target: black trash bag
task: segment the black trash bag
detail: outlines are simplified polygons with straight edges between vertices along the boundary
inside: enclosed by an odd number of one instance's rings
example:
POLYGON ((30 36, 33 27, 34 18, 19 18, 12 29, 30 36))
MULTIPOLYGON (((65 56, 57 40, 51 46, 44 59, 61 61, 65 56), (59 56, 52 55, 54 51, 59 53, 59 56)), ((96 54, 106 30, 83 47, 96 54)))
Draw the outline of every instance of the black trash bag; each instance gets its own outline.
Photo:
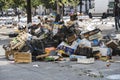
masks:
POLYGON ((9 50, 10 48, 10 44, 5 44, 7 45, 3 45, 3 49, 5 50, 9 50))
POLYGON ((56 47, 60 44, 58 40, 48 40, 44 41, 44 45, 45 49, 47 47, 56 47))
POLYGON ((40 42, 36 40, 31 40, 33 41, 27 41, 26 44, 27 45, 29 49, 32 54, 32 56, 37 56, 43 54, 44 54, 44 47, 43 42, 40 42))
POLYGON ((120 49, 119 48, 115 48, 114 50, 113 48, 112 55, 114 56, 119 55, 120 57, 120 49))
POLYGON ((12 32, 7 35, 10 37, 14 37, 18 36, 18 33, 14 33, 12 32))

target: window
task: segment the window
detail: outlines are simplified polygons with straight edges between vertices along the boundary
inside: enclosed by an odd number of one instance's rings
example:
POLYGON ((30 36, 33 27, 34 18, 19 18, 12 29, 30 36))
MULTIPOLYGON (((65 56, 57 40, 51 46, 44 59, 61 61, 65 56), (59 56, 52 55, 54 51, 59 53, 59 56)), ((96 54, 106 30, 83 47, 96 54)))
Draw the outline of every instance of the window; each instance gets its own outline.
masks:
POLYGON ((108 8, 109 7, 110 8, 114 8, 114 2, 109 2, 108 8))

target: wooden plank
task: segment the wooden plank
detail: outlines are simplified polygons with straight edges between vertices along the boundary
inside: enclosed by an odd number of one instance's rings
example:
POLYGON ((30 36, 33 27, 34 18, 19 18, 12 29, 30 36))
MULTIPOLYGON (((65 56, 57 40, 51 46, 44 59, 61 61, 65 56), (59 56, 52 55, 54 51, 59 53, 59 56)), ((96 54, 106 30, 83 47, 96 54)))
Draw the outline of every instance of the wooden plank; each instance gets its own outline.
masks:
POLYGON ((32 62, 32 58, 31 53, 23 52, 16 52, 14 56, 15 60, 15 63, 28 63, 32 62))

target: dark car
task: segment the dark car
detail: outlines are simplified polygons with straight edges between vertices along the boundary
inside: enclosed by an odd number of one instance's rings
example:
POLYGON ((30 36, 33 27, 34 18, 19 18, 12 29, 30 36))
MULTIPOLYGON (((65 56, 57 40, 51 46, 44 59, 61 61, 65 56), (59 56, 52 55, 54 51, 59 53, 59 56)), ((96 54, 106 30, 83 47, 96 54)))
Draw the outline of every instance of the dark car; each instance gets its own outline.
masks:
POLYGON ((4 15, 2 14, 4 13, 0 12, 0 16, 4 15))

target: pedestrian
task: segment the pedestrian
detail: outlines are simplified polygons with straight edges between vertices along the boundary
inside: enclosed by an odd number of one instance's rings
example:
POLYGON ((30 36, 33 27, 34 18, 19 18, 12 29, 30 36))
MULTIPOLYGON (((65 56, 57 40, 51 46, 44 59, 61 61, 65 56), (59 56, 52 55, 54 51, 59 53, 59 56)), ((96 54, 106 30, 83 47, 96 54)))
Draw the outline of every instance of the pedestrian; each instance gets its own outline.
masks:
POLYGON ((120 0, 115 0, 114 9, 114 13, 115 21, 115 25, 116 31, 118 31, 120 27, 120 21, 119 23, 120 17, 120 0))

